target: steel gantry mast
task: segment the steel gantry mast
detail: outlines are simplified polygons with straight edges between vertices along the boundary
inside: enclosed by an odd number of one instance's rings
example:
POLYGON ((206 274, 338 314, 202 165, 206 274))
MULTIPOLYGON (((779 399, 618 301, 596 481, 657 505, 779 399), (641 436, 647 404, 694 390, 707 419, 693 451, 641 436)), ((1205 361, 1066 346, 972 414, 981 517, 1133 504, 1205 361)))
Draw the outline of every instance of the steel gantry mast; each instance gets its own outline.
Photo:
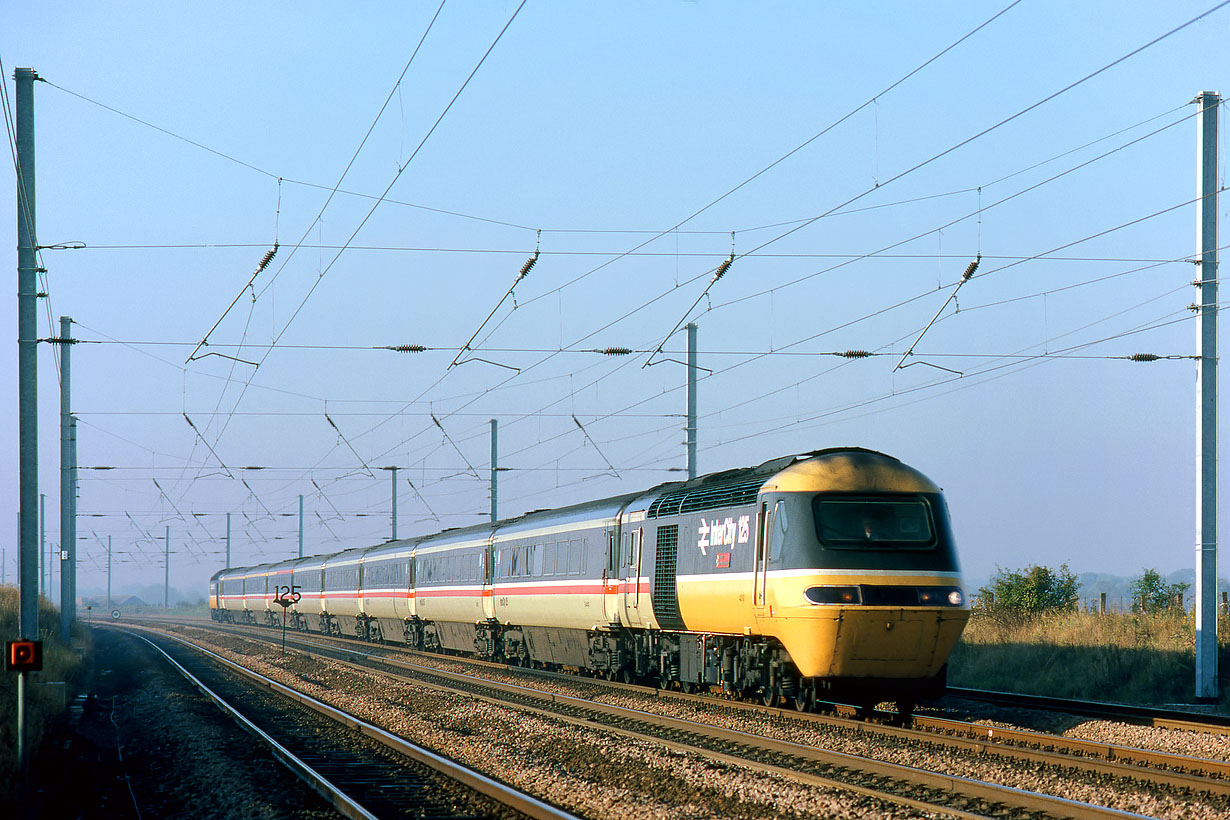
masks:
POLYGON ((1216 585, 1217 517, 1217 246, 1217 216, 1218 194, 1217 165, 1217 136, 1220 95, 1205 91, 1194 100, 1199 105, 1198 136, 1199 173, 1198 238, 1200 251, 1198 287, 1199 291, 1197 345, 1197 438, 1198 454, 1197 477, 1197 536, 1195 626, 1196 630, 1195 665, 1195 696, 1201 700, 1216 700, 1218 696, 1218 662, 1216 585))

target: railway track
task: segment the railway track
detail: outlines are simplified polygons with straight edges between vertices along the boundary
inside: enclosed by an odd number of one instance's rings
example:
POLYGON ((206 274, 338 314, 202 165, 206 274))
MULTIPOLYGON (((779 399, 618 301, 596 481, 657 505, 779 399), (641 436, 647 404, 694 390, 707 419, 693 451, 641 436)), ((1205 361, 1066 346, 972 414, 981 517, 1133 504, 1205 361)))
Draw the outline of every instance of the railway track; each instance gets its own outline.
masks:
POLYGON ((973 689, 949 687, 949 696, 979 701, 1003 707, 1015 707, 1053 711, 1168 729, 1230 735, 1230 716, 1226 715, 1199 713, 1174 709, 1059 698, 973 689))
POLYGON ((147 634, 130 633, 145 641, 182 675, 340 813, 356 820, 380 820, 405 817, 576 820, 575 816, 386 731, 177 637, 147 634))
MULTIPOLYGON (((888 712, 871 712, 872 722, 853 718, 861 713, 854 707, 838 706, 834 714, 803 714, 757 704, 661 690, 648 690, 643 686, 601 681, 587 681, 593 685, 642 694, 651 691, 658 698, 686 702, 715 703, 726 709, 767 716, 786 714, 793 720, 828 727, 837 731, 897 738, 910 743, 934 741, 926 733, 945 735, 947 745, 981 753, 1054 763, 1056 754, 1073 758, 1071 765, 1087 771, 1146 780, 1164 787, 1180 785, 1217 794, 1230 793, 1230 762, 1122 744, 1068 737, 1045 732, 925 715, 915 715, 909 728, 897 727, 897 714, 888 712)), ((1208 721, 1196 714, 1128 706, 1122 713, 1110 707, 1115 705, 1092 703, 1091 716, 1168 729, 1213 734, 1230 734, 1230 718, 1211 714, 1208 721)), ((950 693, 956 697, 986 694, 979 700, 1015 707, 1077 711, 1083 702, 1007 694, 997 700, 998 693, 982 693, 978 690, 955 689, 950 693)), ((572 683, 582 680, 573 675, 535 670, 517 670, 519 674, 572 683)), ((506 671, 507 666, 482 660, 453 658, 453 662, 462 662, 484 668, 506 671)), ((413 656, 439 660, 440 655, 397 649, 413 656)), ((344 647, 354 647, 353 640, 326 638, 344 647)), ((234 634, 247 635, 244 631, 236 630, 234 634)))
MULTIPOLYGON (((832 742, 804 743, 731 728, 710 716, 685 718, 593 701, 604 693, 632 691, 638 698, 679 704, 716 714, 791 724, 860 743, 872 739, 906 750, 904 756, 937 750, 969 761, 990 757, 1006 768, 1078 772, 1084 788, 1110 795, 1140 791, 1143 804, 1150 804, 1150 794, 1169 806, 1191 806, 1214 817, 1225 811, 1230 790, 1225 764, 1158 753, 1146 760, 1125 747, 1071 743, 1047 735, 987 737, 986 726, 958 728, 953 721, 922 728, 894 727, 824 715, 785 713, 756 706, 668 692, 647 696, 644 689, 560 675, 560 683, 572 689, 594 688, 596 695, 579 697, 517 683, 491 681, 425 664, 455 660, 432 655, 421 663, 399 660, 400 650, 296 636, 290 643, 299 650, 316 652, 365 669, 375 668, 431 686, 459 691, 517 708, 634 738, 651 737, 674 748, 812 783, 831 785, 915 808, 961 816, 1025 816, 1039 812, 1058 817, 1110 817, 1139 816, 1127 811, 1039 792, 844 752, 821 750, 832 742)), ((511 674, 500 665, 501 676, 511 674)))

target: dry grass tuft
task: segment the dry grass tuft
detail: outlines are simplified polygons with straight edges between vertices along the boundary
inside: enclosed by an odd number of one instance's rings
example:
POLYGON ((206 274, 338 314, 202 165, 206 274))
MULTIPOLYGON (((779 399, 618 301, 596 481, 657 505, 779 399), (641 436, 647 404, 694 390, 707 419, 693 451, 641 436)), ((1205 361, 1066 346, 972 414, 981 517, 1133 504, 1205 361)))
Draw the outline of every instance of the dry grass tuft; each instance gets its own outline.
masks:
MULTIPOLYGON (((1182 614, 1106 614, 1069 612, 1047 614, 1012 623, 974 614, 950 660, 949 679, 951 685, 1054 696, 1146 704, 1189 703, 1193 701, 1195 632, 1193 619, 1182 614)), ((1230 688, 1225 684, 1230 667, 1230 618, 1223 615, 1219 624, 1219 669, 1223 683, 1220 710, 1230 712, 1230 688)))

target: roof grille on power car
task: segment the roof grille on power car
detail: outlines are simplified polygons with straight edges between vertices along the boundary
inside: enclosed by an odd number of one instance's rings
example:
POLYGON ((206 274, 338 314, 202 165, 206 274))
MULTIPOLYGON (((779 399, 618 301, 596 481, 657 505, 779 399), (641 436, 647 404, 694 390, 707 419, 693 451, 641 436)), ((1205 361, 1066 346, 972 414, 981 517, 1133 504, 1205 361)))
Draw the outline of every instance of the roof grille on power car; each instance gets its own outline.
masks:
POLYGON ((755 479, 715 486, 693 488, 673 491, 658 498, 650 505, 647 515, 650 519, 723 507, 744 505, 754 503, 758 492, 767 477, 761 476, 755 479))

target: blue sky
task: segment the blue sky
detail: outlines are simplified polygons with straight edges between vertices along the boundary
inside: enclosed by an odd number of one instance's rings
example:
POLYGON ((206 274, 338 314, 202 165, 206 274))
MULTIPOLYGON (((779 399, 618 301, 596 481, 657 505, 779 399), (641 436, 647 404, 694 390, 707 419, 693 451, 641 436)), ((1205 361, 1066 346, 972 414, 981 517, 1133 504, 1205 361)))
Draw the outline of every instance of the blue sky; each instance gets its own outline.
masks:
MULTIPOLYGON (((1225 90, 1228 9, 1220 10, 999 127, 994 127, 1214 7, 1215 3, 1022 2, 898 85, 892 86, 1009 4, 526 3, 479 67, 517 3, 446 4, 399 82, 438 4, 115 4, 46 3, 10 11, 0 45, 10 96, 15 66, 36 68, 39 244, 85 243, 83 250, 44 250, 52 317, 74 317, 73 408, 81 417, 79 456, 81 470, 81 587, 104 585, 105 539, 114 542, 116 589, 161 581, 163 528, 172 528, 172 585, 197 590, 221 563, 226 512, 232 512, 234 564, 276 560, 296 552, 298 495, 305 495, 307 552, 376 543, 389 536, 389 465, 399 465, 399 535, 479 522, 488 513, 489 418, 500 419, 502 516, 611 495, 675 479, 684 465, 682 332, 666 337, 685 317, 700 325, 700 470, 714 471, 835 445, 882 449, 921 469, 946 489, 965 570, 974 579, 1033 563, 1125 574, 1193 566, 1195 452, 1194 287, 1197 93, 1225 90), (449 366, 538 249, 538 263, 481 331, 465 364, 449 366), (908 368, 894 368, 979 254, 979 269, 916 346, 908 368), (620 346, 648 352, 664 342, 664 355, 613 357, 587 351, 620 346), (239 294, 203 350, 230 355, 185 360, 239 294), (275 240, 280 250, 249 292, 242 290, 275 240), (1142 352, 1178 357, 1143 365, 1115 358, 1142 352), (372 348, 409 343, 431 348, 415 355, 372 348), (736 261, 705 291, 733 245, 736 261), (856 360, 831 355, 851 349, 877 354, 856 360)), ((40 345, 40 486, 48 497, 48 539, 58 543, 58 396, 52 352, 40 345)), ((16 571, 17 474, 14 465, 0 473, 9 579, 16 571)), ((16 400, 0 408, 2 461, 17 464, 16 400)), ((13 195, 0 213, 7 248, 16 247, 13 195)), ((16 387, 16 344, 0 355, 5 382, 16 387)), ((0 314, 3 335, 16 339, 15 309, 0 314)), ((0 188, 15 190, 9 163, 0 188)))

